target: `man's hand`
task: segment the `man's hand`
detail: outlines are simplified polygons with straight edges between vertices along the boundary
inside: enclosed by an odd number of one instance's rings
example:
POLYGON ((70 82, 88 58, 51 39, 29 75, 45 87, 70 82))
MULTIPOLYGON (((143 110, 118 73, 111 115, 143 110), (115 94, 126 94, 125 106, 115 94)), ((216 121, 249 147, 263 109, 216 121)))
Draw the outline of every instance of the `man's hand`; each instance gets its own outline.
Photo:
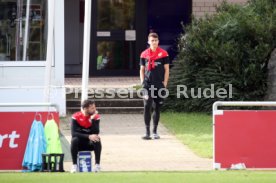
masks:
POLYGON ((165 88, 167 88, 167 82, 162 82, 165 88))
POLYGON ((145 66, 140 66, 140 79, 142 85, 143 83, 144 79, 145 75, 144 77, 145 73, 145 66))
POLYGON ((93 120, 94 118, 98 113, 97 109, 94 114, 90 116, 90 119, 93 120))
POLYGON ((100 139, 99 135, 95 134, 91 134, 93 135, 89 135, 89 140, 93 141, 94 142, 99 142, 100 140, 100 139))
POLYGON ((170 68, 169 70, 169 64, 165 64, 164 67, 165 72, 164 77, 164 82, 163 83, 165 88, 167 88, 167 86, 169 78, 169 72, 170 68))

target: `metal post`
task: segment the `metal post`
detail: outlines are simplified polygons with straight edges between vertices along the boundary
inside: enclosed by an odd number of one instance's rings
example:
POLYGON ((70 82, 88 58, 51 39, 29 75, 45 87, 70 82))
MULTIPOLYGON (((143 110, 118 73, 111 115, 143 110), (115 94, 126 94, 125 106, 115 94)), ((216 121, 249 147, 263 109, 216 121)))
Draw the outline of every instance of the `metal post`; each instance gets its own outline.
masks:
POLYGON ((86 0, 85 3, 85 13, 84 26, 84 30, 83 49, 83 59, 82 78, 82 95, 81 99, 82 101, 88 98, 88 91, 89 73, 89 69, 90 43, 91 16, 92 0, 86 0))
POLYGON ((25 25, 24 41, 23 50, 23 61, 26 61, 27 53, 28 44, 29 36, 29 25, 30 9, 30 2, 31 4, 30 0, 27 0, 26 9, 25 25))
POLYGON ((54 40, 53 42, 54 36, 54 19, 55 7, 54 5, 55 1, 53 0, 48 0, 48 28, 47 47, 46 63, 45 68, 45 82, 44 97, 44 101, 46 102, 50 102, 50 93, 51 75, 51 70, 52 62, 54 57, 53 52, 53 48, 54 40))
POLYGON ((17 11, 16 28, 16 59, 14 60, 19 61, 21 58, 21 50, 22 28, 22 12, 23 4, 23 0, 17 0, 17 11))

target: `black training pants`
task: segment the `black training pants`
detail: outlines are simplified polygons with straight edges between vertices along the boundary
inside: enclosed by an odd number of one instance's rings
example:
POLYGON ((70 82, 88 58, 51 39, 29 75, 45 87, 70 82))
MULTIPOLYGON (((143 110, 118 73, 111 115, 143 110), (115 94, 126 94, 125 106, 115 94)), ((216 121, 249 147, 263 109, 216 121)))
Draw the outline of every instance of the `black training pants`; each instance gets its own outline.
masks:
MULTIPOLYGON (((154 128, 153 129, 153 133, 157 133, 157 129, 160 117, 160 110, 164 100, 161 96, 158 95, 158 91, 160 90, 156 90, 152 94, 150 90, 146 90, 146 88, 143 93, 144 97, 144 120, 146 128, 146 132, 148 136, 150 133, 150 126, 151 116, 152 114, 154 128), (151 112, 153 108, 153 115, 151 112)), ((161 93, 160 91, 159 93, 161 93)))
POLYGON ((93 142, 88 139, 85 139, 77 137, 72 137, 71 144, 71 154, 73 162, 73 164, 77 164, 77 156, 79 151, 94 151, 95 157, 95 162, 96 164, 100 164, 100 160, 102 147, 101 142, 93 142))

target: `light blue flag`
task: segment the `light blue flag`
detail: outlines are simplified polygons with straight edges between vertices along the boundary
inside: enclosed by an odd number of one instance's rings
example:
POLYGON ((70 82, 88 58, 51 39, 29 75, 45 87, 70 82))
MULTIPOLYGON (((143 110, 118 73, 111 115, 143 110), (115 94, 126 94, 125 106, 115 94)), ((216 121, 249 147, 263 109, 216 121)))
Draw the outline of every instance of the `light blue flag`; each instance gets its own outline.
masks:
POLYGON ((24 158, 22 164, 22 166, 27 168, 29 172, 30 171, 37 171, 41 170, 42 166, 42 154, 46 152, 46 142, 43 125, 41 121, 34 120, 32 124, 28 140, 27 145, 25 151, 24 158))

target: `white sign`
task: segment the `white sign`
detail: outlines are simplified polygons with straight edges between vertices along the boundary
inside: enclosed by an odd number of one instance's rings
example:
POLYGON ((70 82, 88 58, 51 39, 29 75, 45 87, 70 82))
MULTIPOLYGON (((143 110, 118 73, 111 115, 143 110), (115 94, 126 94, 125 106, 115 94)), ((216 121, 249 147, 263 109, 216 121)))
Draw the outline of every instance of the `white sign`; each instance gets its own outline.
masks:
POLYGON ((134 30, 126 30, 125 33, 125 40, 130 41, 135 41, 136 39, 136 31, 134 30))
POLYGON ((97 33, 97 37, 110 37, 111 36, 111 32, 107 31, 98 31, 97 33))

